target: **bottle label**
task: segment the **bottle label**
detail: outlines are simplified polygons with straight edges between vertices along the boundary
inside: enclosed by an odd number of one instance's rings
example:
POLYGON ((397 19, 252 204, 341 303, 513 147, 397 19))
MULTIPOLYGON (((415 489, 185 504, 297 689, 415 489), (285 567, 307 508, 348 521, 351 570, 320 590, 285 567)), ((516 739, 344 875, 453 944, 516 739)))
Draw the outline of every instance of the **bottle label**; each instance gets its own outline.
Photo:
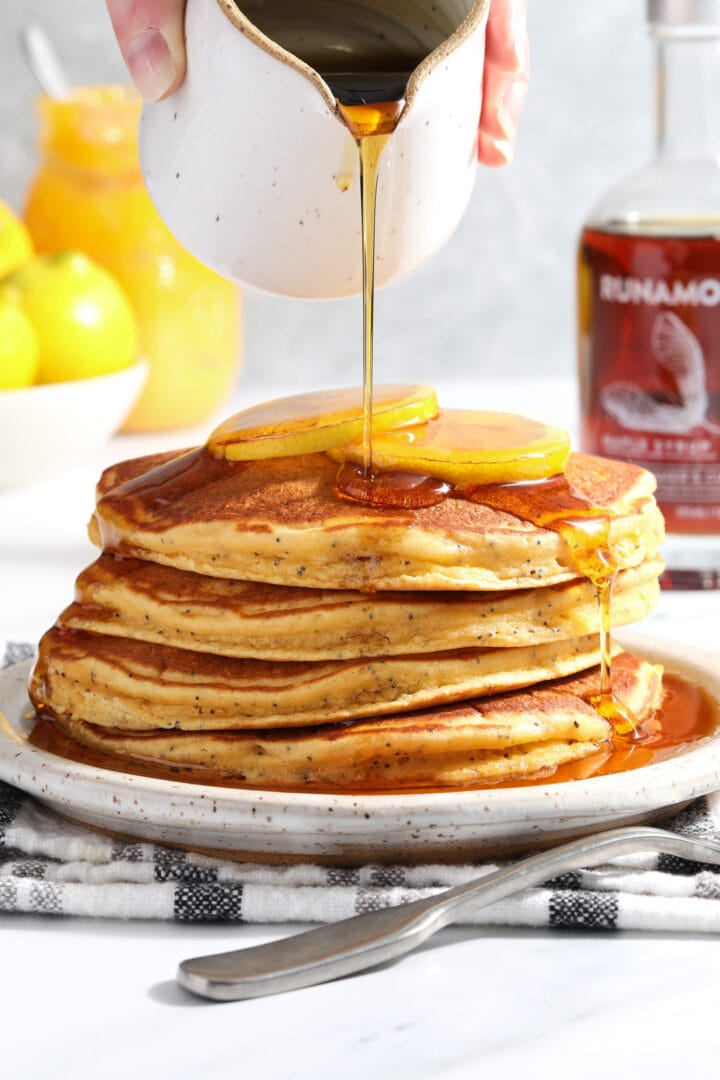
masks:
POLYGON ((714 307, 720 304, 720 280, 713 278, 706 278, 689 282, 643 279, 606 274, 600 276, 599 298, 602 303, 641 304, 652 306, 666 305, 673 306, 693 306, 714 307))
POLYGON ((682 532, 720 532, 720 241, 714 237, 632 236, 585 230, 580 253, 580 360, 583 401, 583 447, 595 453, 638 462, 654 472, 658 481, 658 498, 671 530, 682 532))

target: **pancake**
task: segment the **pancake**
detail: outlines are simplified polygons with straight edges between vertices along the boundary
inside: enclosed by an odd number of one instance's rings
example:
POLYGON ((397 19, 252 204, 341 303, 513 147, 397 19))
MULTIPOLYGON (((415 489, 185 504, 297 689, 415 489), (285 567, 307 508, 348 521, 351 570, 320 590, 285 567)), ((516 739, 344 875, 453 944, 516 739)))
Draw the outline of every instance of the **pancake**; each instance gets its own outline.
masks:
MULTIPOLYGON (((600 686, 597 590, 586 577, 615 575, 611 616, 616 627, 643 618, 657 601, 663 522, 654 498, 654 477, 640 467, 581 454, 571 455, 564 475, 535 482, 456 488, 429 508, 375 507, 341 499, 335 489, 337 466, 324 453, 237 463, 215 458, 202 448, 126 461, 103 472, 89 534, 104 552, 77 580, 76 598, 42 639, 29 693, 37 711, 84 749, 110 754, 141 771, 198 770, 194 778, 264 787, 356 791, 435 789, 513 782, 551 775, 561 766, 581 762, 587 770, 612 747, 612 728, 589 702, 600 686)), ((642 721, 661 699, 661 670, 614 649, 613 690, 642 721)))
MULTIPOLYGON (((271 732, 153 732, 143 735, 94 726, 78 716, 60 716, 57 723, 76 741, 95 750, 136 760, 144 768, 191 767, 199 771, 192 778, 202 780, 205 769, 213 779, 233 780, 258 787, 363 791, 455 787, 514 782, 551 775, 560 765, 589 758, 610 747, 611 727, 584 699, 597 687, 597 669, 579 679, 547 683, 545 687, 404 715, 296 730, 271 732)), ((617 691, 642 722, 661 703, 662 669, 628 654, 620 654, 613 665, 617 691)))
MULTIPOLYGON (((224 656, 311 661, 477 647, 512 647, 580 637, 600 630, 595 588, 587 580, 576 580, 541 589, 516 590, 506 593, 439 593, 419 592, 362 594, 356 591, 320 590, 214 578, 136 559, 104 555, 79 575, 76 585, 76 601, 59 616, 59 627, 115 635, 224 656)), ((620 573, 613 589, 612 625, 624 626, 645 617, 657 603, 662 562, 650 559, 638 567, 620 573)))
MULTIPOLYGON (((105 549, 212 576, 311 588, 362 590, 497 590, 553 585, 579 576, 571 544, 556 532, 533 524, 511 511, 530 497, 524 485, 508 485, 492 494, 507 506, 502 510, 452 494, 436 505, 419 509, 373 507, 342 501, 335 493, 336 464, 323 454, 245 462, 219 461, 202 449, 180 454, 156 455, 122 463, 105 471, 99 485, 97 510, 89 528, 92 541, 105 549)), ((566 479, 593 504, 607 508, 609 554, 619 569, 637 566, 656 553, 663 536, 663 519, 653 497, 654 477, 638 466, 574 453, 567 462, 566 479)))
POLYGON ((55 714, 79 717, 95 725, 135 731, 169 729, 203 732, 222 729, 295 727, 409 710, 527 686, 584 670, 600 661, 597 635, 527 647, 475 649, 321 662, 294 662, 228 658, 107 635, 52 629, 42 638, 30 690, 34 705, 50 707, 55 714))

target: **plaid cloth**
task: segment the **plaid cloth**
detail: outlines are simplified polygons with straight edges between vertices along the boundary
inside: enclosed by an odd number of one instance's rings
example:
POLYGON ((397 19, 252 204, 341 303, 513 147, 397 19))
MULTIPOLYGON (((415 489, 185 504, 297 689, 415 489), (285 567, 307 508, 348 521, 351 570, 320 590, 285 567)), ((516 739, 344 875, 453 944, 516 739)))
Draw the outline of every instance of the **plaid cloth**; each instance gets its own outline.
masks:
MULTIPOLYGON (((354 870, 309 865, 284 867, 236 863, 145 843, 114 840, 69 823, 19 790, 0 782, 0 911, 113 918, 163 919, 190 922, 330 922, 383 907, 425 897, 495 870, 499 864, 487 862, 459 865, 390 866, 368 865, 354 870)), ((479 925, 586 929, 708 932, 720 931, 720 870, 665 855, 630 856, 593 870, 575 871, 485 909, 466 921, 479 925)), ((698 800, 663 826, 684 835, 720 840, 720 793, 698 800)), ((32 655, 31 647, 12 643, 0 648, 5 666, 32 655)))

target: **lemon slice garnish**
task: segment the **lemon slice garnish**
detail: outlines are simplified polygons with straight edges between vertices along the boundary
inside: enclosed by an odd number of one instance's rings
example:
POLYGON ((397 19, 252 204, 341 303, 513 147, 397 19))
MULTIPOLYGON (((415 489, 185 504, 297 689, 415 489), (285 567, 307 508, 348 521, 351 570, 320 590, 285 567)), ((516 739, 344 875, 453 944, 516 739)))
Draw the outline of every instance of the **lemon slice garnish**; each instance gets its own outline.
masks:
MULTIPOLYGON (((540 479, 562 472, 570 451, 569 435, 565 431, 534 420, 509 414, 474 410, 443 409, 437 418, 402 429, 381 432, 373 436, 373 470, 399 470, 427 474, 458 484, 478 485, 540 479)), ((363 463, 363 444, 357 441, 330 453, 335 460, 363 463)))
MULTIPOLYGON (((347 445, 362 436, 363 396, 361 388, 349 388, 299 394, 259 404, 236 414, 215 429, 206 442, 211 454, 231 460, 252 460, 264 458, 283 457, 330 450, 347 445)), ((426 385, 378 385, 373 390, 373 434, 404 425, 421 423, 438 415, 439 409, 434 389, 426 385)))

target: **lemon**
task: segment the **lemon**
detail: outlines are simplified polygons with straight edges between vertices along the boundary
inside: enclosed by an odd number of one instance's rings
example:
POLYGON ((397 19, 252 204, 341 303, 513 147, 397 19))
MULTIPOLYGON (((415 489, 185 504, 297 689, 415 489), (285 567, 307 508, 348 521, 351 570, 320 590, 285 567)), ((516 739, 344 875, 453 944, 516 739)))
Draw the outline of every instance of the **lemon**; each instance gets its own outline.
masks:
POLYGON ((0 200, 0 278, 11 272, 31 258, 33 254, 33 247, 29 232, 24 224, 13 212, 7 204, 0 200))
MULTIPOLYGON (((208 439, 208 448, 213 454, 233 460, 251 460, 263 458, 292 456, 323 451, 343 446, 361 436, 363 421, 363 393, 361 387, 299 394, 262 403, 234 415, 217 428, 208 439)), ((373 396, 373 432, 424 421, 439 414, 435 390, 429 385, 376 385, 373 396)))
POLYGON ((62 252, 35 257, 4 279, 2 286, 17 289, 23 308, 33 325, 39 341, 40 359, 37 381, 43 383, 67 381, 107 374, 129 366, 137 357, 137 331, 135 317, 125 294, 112 276, 83 254, 76 252, 62 252))
MULTIPOLYGON (((564 430, 533 420, 511 414, 472 410, 443 410, 437 418, 418 425, 379 433, 373 437, 373 468, 399 470, 431 475, 455 484, 478 485, 540 479, 562 472, 570 451, 569 435, 564 430)), ((358 441, 339 449, 331 450, 331 456, 338 461, 363 462, 363 445, 358 441)))
POLYGON ((20 305, 15 294, 9 291, 0 299, 0 390, 23 388, 35 383, 39 362, 39 347, 37 338, 32 324, 20 305))

